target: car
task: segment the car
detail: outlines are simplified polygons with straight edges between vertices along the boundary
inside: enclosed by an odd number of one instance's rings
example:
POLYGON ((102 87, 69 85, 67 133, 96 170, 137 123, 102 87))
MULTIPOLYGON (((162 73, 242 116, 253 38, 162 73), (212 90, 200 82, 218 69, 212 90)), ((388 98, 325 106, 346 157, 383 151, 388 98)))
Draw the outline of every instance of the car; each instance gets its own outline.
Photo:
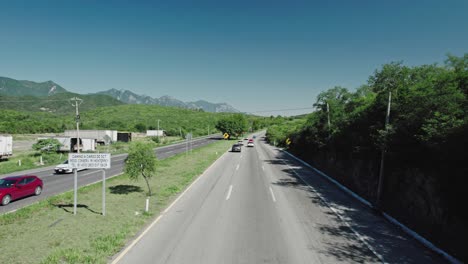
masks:
MULTIPOLYGON (((72 173, 73 171, 73 169, 69 163, 67 159, 66 161, 61 164, 57 165, 54 169, 54 170, 56 174, 67 173, 72 173)), ((77 171, 81 171, 86 169, 85 168, 78 168, 77 171)))
POLYGON ((25 175, 21 176, 12 176, 0 179, 0 204, 4 206, 10 203, 11 201, 19 199, 27 196, 36 195, 36 196, 41 194, 43 189, 43 181, 38 177, 34 175, 25 175))
POLYGON ((241 152, 241 145, 237 144, 234 144, 232 147, 231 152, 241 152))
POLYGON ((254 142, 252 141, 253 142, 248 142, 247 145, 247 147, 254 147, 254 142))
POLYGON ((236 143, 239 145, 243 146, 243 142, 244 141, 240 140, 236 143))
POLYGON ((249 139, 248 142, 249 143, 253 143, 255 141, 253 139, 249 139))

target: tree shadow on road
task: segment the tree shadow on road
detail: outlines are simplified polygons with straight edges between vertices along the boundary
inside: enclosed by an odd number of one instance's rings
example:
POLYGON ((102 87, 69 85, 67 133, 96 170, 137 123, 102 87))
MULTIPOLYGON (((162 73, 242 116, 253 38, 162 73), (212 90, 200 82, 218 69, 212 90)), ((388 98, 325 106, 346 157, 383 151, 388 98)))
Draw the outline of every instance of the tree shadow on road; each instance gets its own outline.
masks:
POLYGON ((338 262, 366 263, 371 262, 382 262, 371 249, 375 250, 385 261, 396 263, 441 263, 439 258, 434 259, 432 254, 427 254, 428 250, 411 238, 406 236, 394 226, 388 224, 384 218, 375 215, 372 210, 356 201, 353 197, 339 189, 334 185, 314 171, 295 161, 281 151, 274 159, 263 161, 275 166, 286 174, 274 182, 274 185, 285 188, 292 188, 305 191, 312 204, 320 207, 324 214, 329 216, 328 223, 315 223, 315 228, 324 236, 321 242, 323 246, 318 252, 334 259, 338 262), (365 243, 360 240, 365 239, 365 243))
POLYGON ((137 192, 143 192, 142 188, 138 186, 130 185, 115 185, 117 186, 113 186, 109 187, 111 193, 114 194, 127 194, 137 192))

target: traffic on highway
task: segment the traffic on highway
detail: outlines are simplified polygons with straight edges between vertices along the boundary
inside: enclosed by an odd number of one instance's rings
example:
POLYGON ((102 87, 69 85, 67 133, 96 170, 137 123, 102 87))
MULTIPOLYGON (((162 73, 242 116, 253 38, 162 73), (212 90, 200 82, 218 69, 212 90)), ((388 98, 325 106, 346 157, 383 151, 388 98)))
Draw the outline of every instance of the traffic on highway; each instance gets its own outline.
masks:
POLYGON ((367 208, 313 171, 289 156, 280 149, 267 144, 263 138, 256 138, 254 147, 241 146, 240 153, 233 147, 220 158, 192 184, 147 228, 113 258, 112 263, 260 263, 444 263, 443 259, 367 208))
MULTIPOLYGON (((32 175, 43 181, 43 190, 33 196, 29 195, 23 196, 15 201, 9 201, 0 207, 0 214, 10 212, 44 199, 48 197, 68 191, 73 189, 73 179, 72 168, 66 164, 61 164, 57 166, 26 171, 21 171, 4 175, 0 175, 0 178, 22 175, 32 175)), ((156 148, 155 153, 160 160, 186 151, 187 147, 186 141, 172 145, 156 148)), ((85 186, 97 182, 101 180, 101 172, 98 170, 90 170, 80 169, 78 173, 78 187, 85 186)), ((126 154, 112 156, 111 165, 111 169, 107 170, 106 177, 109 178, 122 173, 126 154)), ((197 148, 217 141, 221 138, 218 136, 211 136, 209 137, 203 137, 198 139, 194 139, 190 147, 197 148)), ((0 188, 1 200, 6 191, 0 188)))

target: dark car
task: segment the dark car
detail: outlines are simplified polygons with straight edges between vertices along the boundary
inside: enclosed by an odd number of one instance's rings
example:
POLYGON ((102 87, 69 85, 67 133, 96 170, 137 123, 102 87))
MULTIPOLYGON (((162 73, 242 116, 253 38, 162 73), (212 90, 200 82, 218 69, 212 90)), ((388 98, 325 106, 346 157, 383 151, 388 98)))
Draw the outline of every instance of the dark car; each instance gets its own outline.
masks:
POLYGON ((241 145, 237 144, 234 144, 232 147, 231 151, 234 152, 241 152, 241 145))
POLYGON ((32 175, 26 175, 22 176, 16 176, 8 177, 0 179, 0 199, 1 205, 7 205, 12 201, 24 197, 32 195, 40 195, 43 189, 43 183, 41 179, 36 176, 32 175))

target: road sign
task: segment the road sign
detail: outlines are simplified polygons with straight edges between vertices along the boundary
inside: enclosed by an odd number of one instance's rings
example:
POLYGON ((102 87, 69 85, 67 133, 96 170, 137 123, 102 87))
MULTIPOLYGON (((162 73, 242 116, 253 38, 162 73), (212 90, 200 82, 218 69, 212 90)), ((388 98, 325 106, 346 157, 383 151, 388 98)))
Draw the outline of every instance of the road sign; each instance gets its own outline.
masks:
POLYGON ((72 168, 76 168, 99 169, 109 169, 111 166, 111 153, 102 153, 98 154, 90 153, 69 153, 69 158, 68 156, 69 163, 72 168))
POLYGON ((291 142, 290 138, 287 138, 286 140, 286 144, 289 145, 291 144, 291 142))
POLYGON ((229 138, 229 134, 228 133, 224 133, 223 138, 224 136, 224 140, 225 139, 229 138))

